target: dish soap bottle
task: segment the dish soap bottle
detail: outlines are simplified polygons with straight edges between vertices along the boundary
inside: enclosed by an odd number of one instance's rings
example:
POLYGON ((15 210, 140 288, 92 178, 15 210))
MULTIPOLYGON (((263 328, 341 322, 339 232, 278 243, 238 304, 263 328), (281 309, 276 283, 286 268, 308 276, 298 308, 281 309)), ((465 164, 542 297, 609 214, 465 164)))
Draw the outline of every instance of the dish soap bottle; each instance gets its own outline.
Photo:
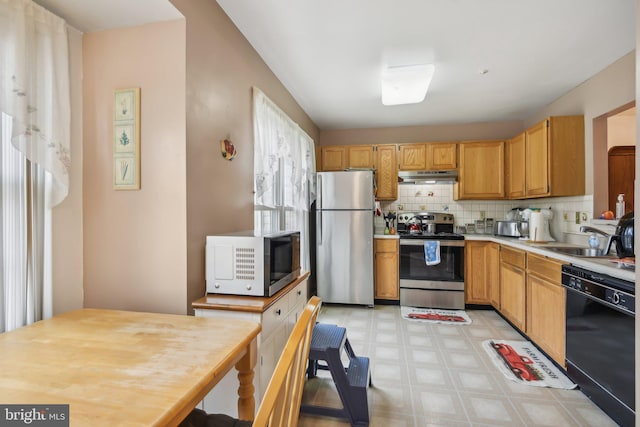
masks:
POLYGON ((617 198, 616 209, 616 219, 620 219, 625 213, 625 207, 624 194, 619 194, 617 198))
POLYGON ((592 233, 588 240, 589 247, 593 249, 598 249, 599 247, 599 240, 595 233, 592 233))

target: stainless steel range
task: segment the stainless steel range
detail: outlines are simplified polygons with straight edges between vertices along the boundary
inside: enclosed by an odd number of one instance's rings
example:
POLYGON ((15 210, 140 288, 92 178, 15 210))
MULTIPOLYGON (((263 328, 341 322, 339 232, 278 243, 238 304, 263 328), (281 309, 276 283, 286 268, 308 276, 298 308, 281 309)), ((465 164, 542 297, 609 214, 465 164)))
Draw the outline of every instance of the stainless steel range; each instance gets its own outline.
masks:
POLYGON ((400 303, 404 306, 455 309, 464 309, 464 236, 454 233, 454 218, 452 214, 444 213, 406 213, 398 214, 398 224, 397 229, 400 239, 400 265, 399 269, 400 283, 400 303), (428 249, 434 250, 434 245, 439 254, 439 262, 435 262, 427 255, 428 249))

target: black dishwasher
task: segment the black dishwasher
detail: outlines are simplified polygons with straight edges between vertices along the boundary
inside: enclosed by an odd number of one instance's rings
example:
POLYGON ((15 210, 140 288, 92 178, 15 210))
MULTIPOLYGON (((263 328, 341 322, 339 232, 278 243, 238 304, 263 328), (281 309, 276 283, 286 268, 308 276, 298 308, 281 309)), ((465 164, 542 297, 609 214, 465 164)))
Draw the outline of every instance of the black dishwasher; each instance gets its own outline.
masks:
POLYGON ((583 393, 606 412, 610 417, 622 426, 635 426, 635 284, 630 282, 570 265, 564 265, 562 269, 562 282, 567 291, 566 306, 566 359, 568 376, 579 385, 583 393))

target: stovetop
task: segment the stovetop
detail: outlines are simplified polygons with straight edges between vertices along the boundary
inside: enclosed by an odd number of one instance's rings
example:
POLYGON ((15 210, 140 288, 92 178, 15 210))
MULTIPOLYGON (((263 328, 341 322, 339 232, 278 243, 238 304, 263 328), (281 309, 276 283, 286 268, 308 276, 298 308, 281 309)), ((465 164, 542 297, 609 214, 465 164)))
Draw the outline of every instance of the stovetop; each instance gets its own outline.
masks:
POLYGON ((419 234, 410 234, 409 232, 399 231, 398 234, 401 239, 411 239, 434 240, 464 240, 464 236, 460 234, 453 233, 447 232, 433 233, 423 232, 419 234))

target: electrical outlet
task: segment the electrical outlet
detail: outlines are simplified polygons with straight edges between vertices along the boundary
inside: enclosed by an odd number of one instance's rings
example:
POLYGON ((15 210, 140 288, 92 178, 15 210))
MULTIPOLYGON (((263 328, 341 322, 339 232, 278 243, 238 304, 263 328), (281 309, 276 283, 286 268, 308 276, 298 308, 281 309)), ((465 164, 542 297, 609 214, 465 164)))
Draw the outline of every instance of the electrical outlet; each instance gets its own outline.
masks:
POLYGON ((575 222, 576 224, 580 224, 580 212, 575 212, 575 222))
POLYGON ((486 211, 482 210, 484 211, 480 211, 480 219, 483 220, 485 219, 486 215, 486 211))
POLYGON ((399 204, 398 206, 398 210, 400 211, 404 210, 404 206, 403 204, 399 204))

